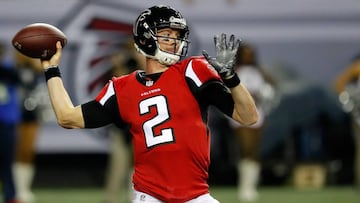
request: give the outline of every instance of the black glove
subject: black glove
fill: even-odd
[[[219,36],[214,36],[214,40],[216,51],[216,57],[210,57],[205,50],[201,51],[205,58],[215,69],[218,72],[226,86],[230,88],[237,86],[240,82],[239,78],[235,72],[234,67],[236,58],[236,54],[241,41],[239,38],[235,40],[235,36],[231,35],[228,44],[226,41],[226,34],[222,33],[220,38]]]

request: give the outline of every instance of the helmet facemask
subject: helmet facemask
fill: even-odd
[[[179,61],[181,57],[182,57],[186,56],[188,48],[189,41],[186,38],[188,37],[182,37],[180,34],[180,37],[176,38],[164,36],[161,36],[155,35],[154,39],[157,47],[154,57],[159,60],[160,63],[167,65],[171,65]],[[172,50],[166,50],[161,48],[160,45],[159,41],[174,41]],[[180,32],[183,30],[179,30]]]

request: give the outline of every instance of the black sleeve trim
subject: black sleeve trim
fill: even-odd
[[[190,88],[193,93],[201,106],[206,106],[213,105],[223,113],[230,117],[232,117],[232,115],[234,107],[234,102],[231,94],[229,90],[224,84],[219,81],[215,80],[209,81],[205,83],[200,87],[197,87],[192,80],[188,79],[187,81]]]
[[[106,108],[96,101],[94,100],[93,100],[81,105],[85,126],[85,128],[95,128],[102,127],[109,124],[113,122],[113,118]]]
[[[234,102],[231,93],[230,93],[228,88],[224,86],[221,82],[217,81],[211,81],[211,82],[204,84],[201,88],[200,95],[199,97],[201,101],[206,102],[210,105],[213,105],[223,113],[230,117],[232,117],[234,106]]]

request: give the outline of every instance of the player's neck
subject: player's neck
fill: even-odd
[[[147,58],[146,63],[146,70],[145,68],[146,74],[152,74],[166,71],[168,68],[168,66],[162,64],[157,61],[158,60]]]

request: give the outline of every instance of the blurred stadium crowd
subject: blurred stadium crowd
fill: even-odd
[[[258,66],[261,73],[248,71],[248,75],[238,72],[242,81],[251,80],[246,85],[254,87],[254,96],[263,112],[263,122],[260,127],[245,129],[230,122],[228,118],[210,108],[209,127],[212,132],[212,155],[209,183],[216,185],[240,185],[241,178],[250,176],[242,174],[245,159],[255,161],[250,171],[258,170],[258,176],[252,180],[255,188],[259,185],[292,185],[299,188],[321,188],[327,185],[355,185],[360,188],[360,151],[359,118],[360,93],[359,89],[360,65],[358,54],[360,47],[349,55],[343,59],[345,65],[332,72],[333,78],[322,78],[330,74],[320,72],[327,69],[315,70],[308,66],[305,71],[288,62],[282,63],[281,59],[274,58],[275,63],[267,64],[261,60],[263,52],[269,52],[271,46],[256,40],[245,38],[244,44],[250,44],[255,58],[252,63],[238,64],[238,66]],[[25,193],[23,198],[32,201],[31,187],[72,186],[92,185],[105,187],[105,198],[110,202],[115,202],[114,197],[120,188],[128,188],[129,175],[131,171],[131,146],[126,130],[120,131],[111,127],[95,131],[88,131],[86,136],[95,137],[95,140],[105,144],[105,150],[95,150],[88,152],[72,150],[56,151],[38,150],[39,134],[51,134],[51,129],[55,129],[53,116],[47,98],[42,76],[37,74],[36,68],[30,68],[32,62],[20,63],[21,59],[14,53],[9,41],[2,39],[4,57],[1,63],[14,67],[14,74],[18,74],[19,110],[33,113],[27,119],[32,122],[26,124],[22,123],[24,116],[16,121],[19,126],[17,133],[27,134],[28,139],[17,145],[18,148],[14,173],[17,185],[25,185],[17,189]],[[125,74],[142,67],[143,60],[133,49],[129,23],[117,22],[111,17],[107,18],[95,12],[91,21],[86,21],[82,27],[79,26],[81,17],[75,19],[65,31],[71,30],[69,45],[65,51],[65,60],[67,55],[77,54],[79,61],[63,61],[64,67],[73,64],[64,71],[64,78],[69,81],[71,93],[79,102],[97,93],[98,87],[103,85],[112,76]],[[1,69],[0,78],[0,108],[5,108],[4,85],[9,78],[5,74],[5,70]],[[192,43],[194,53],[206,46],[200,43],[201,30],[195,30]],[[86,12],[101,5],[90,1],[79,1],[78,7],[90,4]],[[90,34],[75,36],[79,30],[73,30],[77,25],[82,32],[90,30]],[[186,0],[184,4],[188,6],[199,2],[194,0]],[[280,49],[280,53],[286,53],[287,41]],[[67,18],[57,23],[60,27],[71,19]],[[306,51],[306,46],[300,46],[301,55],[312,50]],[[82,75],[78,73],[87,69],[88,65],[93,68]],[[229,0],[225,4],[235,4],[240,2]],[[317,58],[313,55],[306,64]],[[352,21],[359,20],[360,16],[356,15]],[[110,1],[109,5],[122,6]],[[347,40],[344,44],[354,44]],[[326,46],[318,50],[328,50]],[[124,9],[130,6],[124,3]],[[26,70],[18,68],[28,66]],[[304,60],[303,55],[297,60]],[[75,43],[70,42],[73,36]],[[132,7],[136,12],[139,8]],[[294,46],[302,43],[297,41]],[[93,36],[94,33],[102,39]],[[321,43],[307,47],[311,48]],[[342,52],[341,47],[336,51]],[[62,130],[61,134],[69,131]]]

